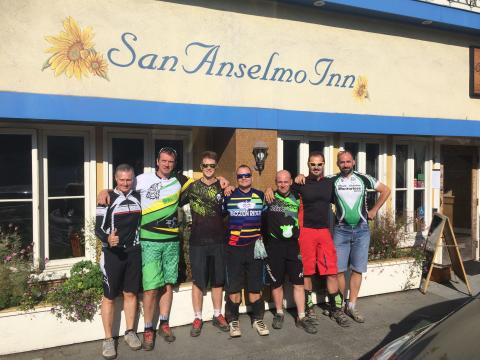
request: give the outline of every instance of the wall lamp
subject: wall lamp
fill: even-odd
[[[268,155],[268,147],[266,143],[262,141],[257,141],[254,145],[252,154],[254,155],[256,165],[255,168],[259,173],[260,174],[264,169],[265,161]]]

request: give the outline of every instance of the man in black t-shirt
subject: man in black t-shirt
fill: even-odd
[[[203,323],[202,315],[203,295],[210,281],[213,306],[214,310],[213,325],[225,332],[229,331],[229,327],[221,312],[223,287],[225,278],[224,247],[226,232],[223,219],[223,207],[224,197],[220,183],[214,175],[217,164],[217,153],[207,151],[202,154],[201,161],[202,178],[196,181],[190,186],[182,199],[182,202],[189,201],[192,215],[192,228],[190,238],[189,249],[192,277],[192,302],[194,310],[194,319],[190,333],[193,338],[200,335]]]

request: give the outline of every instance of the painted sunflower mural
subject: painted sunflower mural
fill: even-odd
[[[356,100],[361,101],[366,100],[364,99],[369,99],[368,84],[368,79],[364,76],[359,76],[357,81],[353,90],[353,96]]]
[[[45,52],[52,54],[43,65],[42,71],[50,67],[56,77],[65,74],[69,79],[73,76],[78,79],[91,75],[101,77],[108,80],[108,65],[103,56],[95,50],[93,40],[94,34],[91,27],[87,27],[82,30],[77,23],[72,17],[67,17],[63,23],[64,31],[62,31],[56,36],[46,36],[45,39],[51,46]]]

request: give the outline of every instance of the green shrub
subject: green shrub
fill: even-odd
[[[91,321],[97,312],[103,293],[102,280],[103,276],[98,264],[90,261],[80,261],[73,266],[71,270],[71,276],[63,282],[51,290],[46,300],[53,305],[51,310],[58,318],[63,317],[70,321],[74,322],[79,321],[83,322],[87,320]]]

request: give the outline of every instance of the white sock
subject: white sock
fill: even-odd
[[[356,303],[349,302],[348,304],[348,308],[351,309],[355,309]]]
[[[202,320],[202,313],[201,311],[199,312],[195,312],[194,315],[195,318],[198,319]]]
[[[305,316],[305,312],[299,312],[298,314],[299,320],[302,320]]]
[[[284,313],[283,309],[279,309],[281,310],[277,309],[276,312],[278,315],[283,315]]]
[[[220,315],[221,315],[221,309],[214,309],[214,316],[217,317]]]

